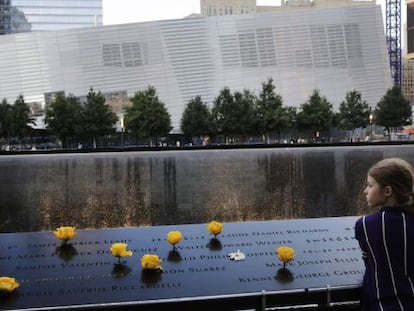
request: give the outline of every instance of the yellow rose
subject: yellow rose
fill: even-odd
[[[68,227],[60,227],[58,228],[53,232],[56,238],[57,238],[60,240],[67,241],[73,239],[76,235],[77,234],[76,229],[75,227],[71,227],[67,226]]]
[[[284,265],[294,259],[295,255],[295,252],[293,248],[286,246],[282,246],[278,248],[277,247],[276,253],[280,261],[281,260],[284,264]]]
[[[215,235],[215,236],[222,232],[223,228],[223,224],[219,222],[215,221],[212,221],[207,225],[207,229],[210,233]]]
[[[170,231],[167,236],[167,241],[174,246],[182,240],[182,235],[180,231]]]
[[[132,251],[128,250],[127,249],[127,244],[123,243],[115,243],[111,246],[110,250],[113,256],[118,257],[132,256]]]
[[[160,266],[161,259],[156,255],[150,254],[145,254],[141,259],[141,264],[142,268],[147,269],[156,269],[160,270],[164,269]]]
[[[4,277],[0,277],[0,292],[11,292],[20,286],[20,284],[14,279],[16,278]]]

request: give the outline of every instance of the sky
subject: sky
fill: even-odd
[[[182,18],[193,13],[200,13],[200,9],[199,0],[103,0],[103,24],[107,25],[138,22],[172,19]],[[277,5],[281,2],[277,0],[257,0],[257,5]],[[377,0],[377,3],[385,4],[385,0]],[[401,5],[403,14],[405,10],[405,5]],[[402,4],[406,1],[401,0]],[[384,10],[384,5],[382,5]]]

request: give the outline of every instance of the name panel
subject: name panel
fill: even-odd
[[[206,231],[206,224],[89,230],[78,230],[78,235],[65,247],[49,232],[0,234],[0,275],[14,277],[21,283],[19,288],[10,295],[0,295],[0,302],[5,310],[35,307],[132,302],[140,302],[150,300],[184,298],[239,294],[266,291],[273,291],[359,285],[362,280],[364,268],[358,245],[354,237],[354,225],[356,217],[331,218],[233,223],[224,223],[224,231],[215,238]],[[145,254],[157,254],[162,260],[163,272],[142,270],[139,259]],[[134,256],[122,258],[121,263],[110,252],[111,244],[119,242],[127,243]],[[275,252],[279,246],[289,246],[295,250],[295,257],[284,269]],[[170,230],[179,230],[184,238],[174,249],[165,239]],[[228,254],[239,251],[245,255],[245,260],[231,261]]]

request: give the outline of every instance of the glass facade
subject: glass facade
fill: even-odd
[[[336,112],[347,92],[354,89],[359,91],[365,99],[373,108],[392,84],[380,5],[368,5],[355,7],[300,9],[264,13],[193,18],[85,28],[55,32],[26,33],[0,37],[0,97],[12,102],[21,93],[27,102],[46,104],[45,95],[63,91],[76,96],[85,96],[91,87],[105,94],[125,94],[129,97],[151,85],[155,87],[159,97],[165,104],[171,116],[174,132],[179,132],[181,116],[186,104],[196,96],[201,96],[202,100],[211,105],[222,88],[227,87],[234,91],[242,91],[246,88],[258,94],[262,83],[268,78],[273,78],[277,92],[281,95],[286,106],[300,107],[316,87],[331,102]],[[125,104],[121,100],[119,106]]]
[[[414,53],[414,1],[407,1],[407,49],[407,53]]]
[[[402,89],[405,99],[409,100],[412,105],[414,104],[414,59],[407,59],[403,61],[402,72]]]
[[[102,25],[102,0],[0,0],[0,29],[1,33],[14,33],[32,31],[46,31],[67,29],[85,27],[89,27],[97,25]]]

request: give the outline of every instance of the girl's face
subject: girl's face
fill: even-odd
[[[366,196],[367,202],[370,207],[374,207],[380,205],[384,205],[387,200],[385,188],[378,184],[376,180],[370,176],[368,174],[367,181],[367,186],[364,191],[364,193]]]

